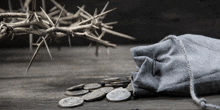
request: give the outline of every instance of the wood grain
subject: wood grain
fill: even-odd
[[[58,107],[58,101],[63,98],[68,97],[64,95],[66,88],[79,84],[84,83],[93,83],[105,78],[114,77],[124,77],[130,75],[131,72],[135,70],[136,65],[131,56],[129,48],[136,46],[134,45],[119,45],[117,49],[110,49],[110,57],[108,56],[104,47],[99,49],[101,50],[99,57],[94,56],[95,51],[95,47],[91,47],[90,51],[86,51],[88,47],[73,47],[71,48],[67,47],[61,48],[61,51],[57,51],[57,49],[52,47],[51,49],[51,53],[53,57],[52,61],[47,53],[45,48],[42,48],[37,56],[35,61],[30,69],[29,74],[24,75],[25,70],[31,57],[33,53],[29,52],[29,48],[6,49],[0,49],[0,109],[43,109],[63,109]],[[201,109],[196,105],[195,105],[190,97],[181,97],[159,96],[155,96],[153,97],[146,97],[135,99],[130,100],[122,102],[110,102],[106,100],[102,100],[93,102],[85,102],[83,106],[70,109],[93,109],[97,110],[102,109],[149,109]],[[219,105],[220,101],[220,95],[215,95],[211,96],[203,96],[207,99],[208,103],[213,103]]]

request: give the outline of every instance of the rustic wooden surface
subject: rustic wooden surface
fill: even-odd
[[[67,88],[77,84],[97,82],[104,78],[113,77],[115,76],[120,77],[124,77],[130,75],[130,72],[135,71],[135,67],[136,65],[131,56],[129,48],[136,46],[134,45],[127,45],[123,46],[120,46],[116,49],[110,49],[110,57],[108,56],[104,47],[101,49],[99,57],[95,57],[94,53],[95,49],[94,47],[87,51],[86,52],[87,47],[63,47],[60,52],[55,48],[51,48],[51,52],[54,60],[51,60],[45,48],[41,48],[41,49],[34,62],[28,74],[24,75],[25,70],[32,56],[33,52],[30,52],[28,48],[8,49],[0,49],[0,110],[9,109],[54,109],[64,109],[58,107],[58,101],[63,98],[68,97],[63,94]],[[88,110],[92,109],[96,110],[101,109],[201,109],[196,105],[195,105],[190,97],[182,97],[160,96],[154,97],[149,97],[134,99],[122,102],[110,102],[104,99],[99,101],[91,102],[85,102],[82,106],[69,109],[84,109]],[[208,101],[210,103],[220,105],[220,95],[214,95],[210,96],[204,96]]]

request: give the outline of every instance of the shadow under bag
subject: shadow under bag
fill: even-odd
[[[161,94],[159,93],[178,96],[191,96],[194,101],[203,108],[210,107],[214,108],[219,109],[220,107],[211,104],[207,104],[205,99],[201,98],[200,100],[196,95],[203,95],[219,93],[220,91],[220,40],[199,35],[186,34],[179,36],[171,35],[166,37],[158,43],[152,45],[144,46],[140,46],[131,48],[131,52],[134,59],[137,65],[138,71],[132,73],[133,95],[137,96]]]

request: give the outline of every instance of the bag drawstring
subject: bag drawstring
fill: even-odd
[[[200,98],[200,99],[196,96],[194,88],[194,76],[191,70],[189,61],[186,53],[186,49],[185,49],[184,45],[180,39],[174,35],[170,35],[166,37],[162,40],[161,41],[167,40],[168,39],[177,40],[179,45],[181,48],[183,52],[185,58],[187,62],[188,73],[190,78],[190,94],[192,98],[196,103],[197,104],[201,106],[203,108],[201,109],[206,109],[208,107],[216,109],[220,109],[220,106],[215,105],[211,104],[207,104],[205,99],[204,98]]]

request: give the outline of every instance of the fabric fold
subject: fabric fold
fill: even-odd
[[[179,36],[176,36],[182,43],[185,49],[187,57],[188,57],[188,61],[185,58],[179,42],[177,39],[171,39],[167,37],[160,42],[152,45],[140,46],[131,48],[131,52],[134,60],[140,70],[132,73],[133,77],[132,81],[134,88],[133,94],[137,96],[142,94],[144,90],[146,93],[151,92],[153,93],[149,94],[144,95],[150,95],[159,93],[163,93],[171,95],[176,95],[180,96],[182,95],[186,96],[190,96],[189,83],[190,85],[189,79],[190,80],[188,72],[187,61],[189,62],[191,70],[194,76],[196,95],[204,95],[208,94],[219,93],[220,89],[218,85],[220,85],[220,46],[217,44],[220,44],[220,40],[200,35],[187,34]]]

